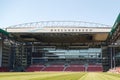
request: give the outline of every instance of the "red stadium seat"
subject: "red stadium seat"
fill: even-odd
[[[9,72],[9,69],[6,67],[0,67],[0,72]]]
[[[55,65],[51,65],[47,67],[44,69],[42,70],[45,71],[63,71],[64,69],[64,65],[60,64],[59,65],[57,64],[53,64]]]
[[[102,65],[88,65],[87,71],[90,72],[102,72],[103,70],[103,69]]]
[[[85,71],[85,69],[84,65],[72,64],[70,66],[65,69],[65,71]]]
[[[44,65],[33,65],[29,66],[26,70],[28,72],[41,71],[44,67]]]
[[[64,67],[47,67],[42,71],[63,71],[64,69]]]

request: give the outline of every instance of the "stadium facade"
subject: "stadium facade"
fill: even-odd
[[[9,42],[9,33],[1,29],[0,30],[0,67],[1,71],[0,69],[1,72],[3,70],[4,72],[4,70],[7,71],[9,70],[6,68],[1,68],[2,66],[7,67],[9,67],[10,60],[9,62],[10,58],[10,54],[11,56],[10,52],[10,48],[11,46]]]
[[[9,37],[5,38],[7,40],[4,40],[1,36],[1,43],[2,45],[0,51],[0,57],[2,57],[0,61],[0,67],[7,67],[12,70],[17,71],[106,71],[116,66],[120,66],[119,55],[119,34],[120,19],[120,15],[119,15],[112,29],[109,26],[101,24],[77,21],[45,21],[29,23],[21,24],[9,27],[8,26],[5,30],[11,35]],[[4,50],[3,47],[6,46],[2,44],[7,44],[10,50]],[[6,59],[5,59],[8,65],[3,65],[5,64],[4,59],[4,54]],[[0,33],[5,36],[7,35],[2,32]],[[7,55],[3,52],[6,51]],[[9,42],[10,45],[8,45]]]

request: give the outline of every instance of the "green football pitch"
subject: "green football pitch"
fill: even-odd
[[[107,73],[103,72],[99,73],[100,72],[10,72],[8,73],[0,73],[0,80],[120,80],[120,74]]]

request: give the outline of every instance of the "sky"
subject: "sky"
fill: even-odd
[[[47,21],[81,21],[92,22],[104,24],[109,25],[113,25],[117,17],[120,12],[120,0],[0,0],[0,28],[6,27],[19,24],[32,22]]]

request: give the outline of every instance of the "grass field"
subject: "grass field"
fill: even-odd
[[[16,72],[18,73],[14,72],[11,72],[7,73],[0,73],[0,80],[120,80],[120,74],[105,73],[89,72],[90,73],[84,72],[86,73],[82,72],[81,73],[79,72]]]

